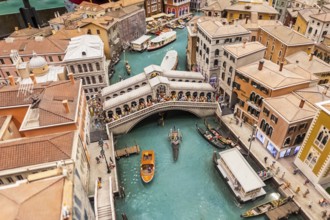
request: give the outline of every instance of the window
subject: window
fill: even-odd
[[[298,130],[301,130],[307,128],[308,123],[304,123],[300,125],[299,124]]]
[[[319,147],[319,148],[323,150],[328,141],[329,137],[329,130],[325,127],[323,126],[321,127],[316,139],[314,140],[314,144]]]
[[[218,60],[216,58],[214,61],[214,67],[218,67]]]
[[[82,66],[80,64],[76,67],[78,67],[78,71],[79,73],[84,72],[82,70]]]
[[[278,57],[279,55],[279,58],[282,54],[282,51],[279,51]]]
[[[103,83],[103,78],[100,74],[98,77],[99,81],[99,83]]]
[[[2,64],[4,64],[4,61],[1,57],[0,62]]]
[[[216,44],[219,44],[219,40],[216,40]]]
[[[97,61],[96,66],[96,70],[99,71],[100,71],[100,65]]]
[[[314,167],[320,155],[319,151],[318,153],[313,147],[309,150],[311,151],[308,153],[306,160],[305,158],[305,162],[310,168],[314,168]]]
[[[22,175],[18,175],[16,176],[17,180],[23,180],[23,176]]]
[[[91,63],[88,64],[89,70],[89,71],[93,71],[93,67]]]
[[[89,29],[88,28],[87,34],[91,35],[89,34],[91,34],[91,30]]]
[[[14,183],[14,179],[13,181],[12,177],[7,177],[6,180],[7,178],[8,183]]]
[[[62,57],[60,56],[58,56],[58,60],[61,61],[62,61]]]
[[[48,56],[50,62],[53,62],[53,60],[52,56]]]
[[[222,81],[226,80],[225,79],[225,73],[223,71],[221,77]]]
[[[271,121],[272,121],[276,124],[277,124],[278,118],[274,115],[272,113],[271,117]]]
[[[262,20],[263,16],[261,15],[259,15],[258,18],[260,20]]]
[[[230,76],[227,80],[227,85],[229,85],[229,87],[231,83],[231,79]]]
[[[97,34],[100,34],[100,30],[98,28],[97,30]]]
[[[287,137],[284,143],[284,147],[286,147],[290,146],[291,138],[289,137]]]
[[[268,117],[270,113],[270,111],[266,108],[264,107],[263,109],[263,113]]]
[[[88,77],[86,77],[87,83],[87,84],[91,84],[90,78]]]
[[[309,27],[308,31],[309,35],[313,30],[313,28],[311,27]]]
[[[84,72],[88,72],[87,66],[88,65],[84,64],[83,65]]]
[[[228,52],[224,51],[224,56],[228,58]]]
[[[74,66],[70,66],[70,69],[72,73],[75,73],[75,70]]]
[[[7,71],[6,74],[8,76],[10,76],[10,72]]]
[[[221,50],[217,49],[215,51],[215,56],[219,56],[220,51]]]
[[[290,134],[296,131],[296,126],[291,126],[293,127],[289,127],[288,132],[288,134]]]
[[[3,185],[4,183],[1,178],[0,180],[0,185]]]
[[[95,76],[91,76],[92,80],[92,83],[95,84],[96,82]]]

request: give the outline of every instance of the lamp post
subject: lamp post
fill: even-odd
[[[111,173],[111,171],[108,164],[105,154],[103,146],[104,143],[102,138],[101,138],[98,143],[99,147],[101,147],[101,149],[100,153],[105,159],[106,164],[107,168],[107,173]]]
[[[249,142],[250,142],[249,145],[247,157],[247,160],[249,158],[252,144],[253,139],[255,135],[255,131],[257,127],[256,123],[255,125],[254,123],[253,127]]]

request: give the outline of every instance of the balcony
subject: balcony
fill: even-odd
[[[250,101],[245,102],[247,103],[247,105],[251,106],[251,107],[260,112],[260,109],[254,102]]]

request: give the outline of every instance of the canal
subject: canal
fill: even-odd
[[[271,199],[272,193],[277,190],[270,180],[265,188],[267,196],[240,206],[235,199],[230,189],[214,167],[212,160],[212,154],[216,149],[205,141],[197,132],[195,128],[196,123],[203,127],[203,120],[187,112],[171,111],[166,118],[164,127],[157,126],[157,115],[150,116],[142,121],[127,134],[117,137],[116,149],[136,144],[140,145],[141,150],[154,149],[156,157],[156,172],[154,180],[148,184],[143,184],[140,178],[140,155],[123,158],[118,161],[119,184],[125,188],[126,197],[122,199],[118,198],[115,202],[117,219],[121,219],[121,214],[125,213],[129,219],[140,220],[198,220],[209,220],[218,219],[229,220],[240,219],[240,214],[263,201]],[[127,52],[121,55],[121,60],[115,67],[116,72],[112,79],[112,83],[118,82],[120,75],[123,79],[128,77],[124,66],[124,59],[128,60],[132,68],[132,76],[141,73],[146,66],[153,64],[160,64],[165,53],[169,50],[176,49],[179,55],[179,61],[178,70],[185,70],[186,63],[185,58],[186,54],[187,34],[186,29],[177,31],[177,41],[159,50],[151,52]],[[174,125],[183,132],[183,142],[180,148],[179,158],[177,162],[173,163],[172,150],[168,138],[168,133]],[[255,170],[260,170],[253,161],[249,161]],[[294,216],[289,219],[303,219],[299,216]],[[212,117],[209,121],[216,125]],[[255,219],[267,219],[263,216]]]

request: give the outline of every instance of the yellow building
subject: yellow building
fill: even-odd
[[[329,142],[330,134],[330,101],[328,100],[317,104],[319,109],[312,123],[302,147],[295,160],[294,163],[313,184],[315,187],[321,194],[329,196],[325,191],[324,188],[328,187],[330,182],[330,140]]]
[[[226,7],[225,11],[227,12],[227,17],[226,17],[229,22],[233,21],[237,19],[254,18],[256,18],[260,20],[276,20],[278,13],[275,9],[266,3],[261,3],[263,4],[237,4]]]
[[[310,15],[317,14],[318,14],[320,10],[316,8],[307,8],[299,11],[298,14],[296,22],[294,26],[294,30],[304,35],[305,35],[307,29],[308,23],[310,19]]]
[[[116,52],[114,51],[119,50],[119,45],[120,41],[118,33],[117,22],[118,20],[112,17],[108,16],[104,16],[97,19],[89,18],[82,20],[79,26],[82,30],[88,34],[97,35],[100,37],[104,44],[104,52],[107,58],[107,59],[112,58]]]
[[[273,26],[265,26],[261,27],[259,33],[258,37],[259,37],[258,41],[267,47],[265,54],[265,59],[271,60],[273,62],[280,64],[281,62],[285,62],[285,58],[290,55],[299,51],[304,51],[310,54],[315,43],[301,34],[293,30],[288,27],[279,25],[275,25]]]

